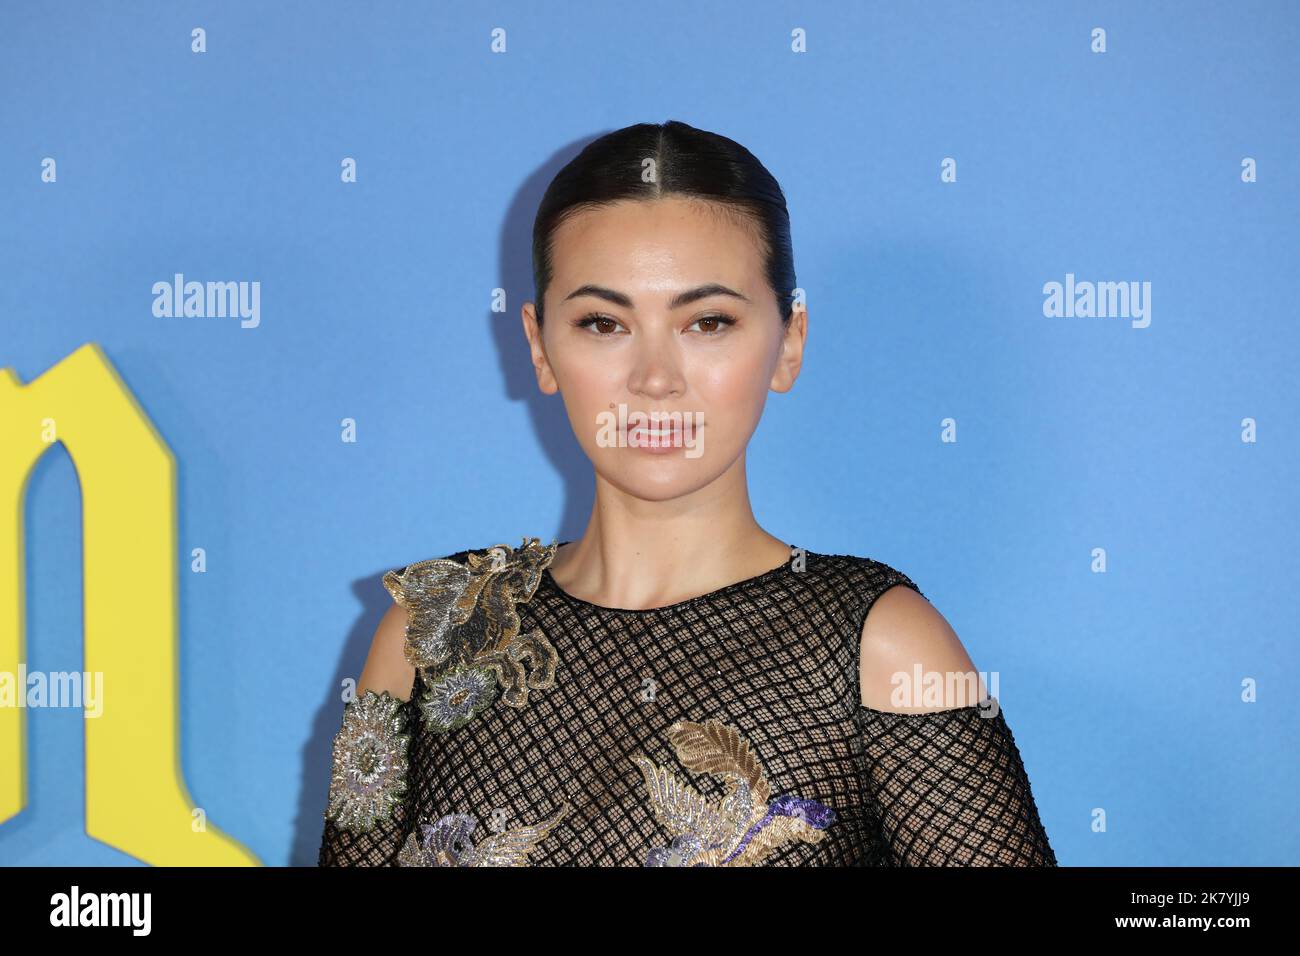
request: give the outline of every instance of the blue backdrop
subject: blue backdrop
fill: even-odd
[[[214,822],[270,864],[314,864],[343,678],[359,674],[374,626],[391,600],[378,581],[384,569],[466,548],[581,535],[592,494],[590,467],[571,434],[560,400],[537,393],[518,313],[532,293],[528,237],[537,201],[553,173],[592,137],[635,122],[679,119],[745,143],[784,185],[811,323],[805,367],[793,393],[772,396],[749,453],[755,515],[773,534],[814,551],[871,555],[908,573],[952,624],[980,669],[1000,672],[1000,700],[1020,745],[1045,825],[1062,864],[1297,864],[1297,488],[1295,288],[1300,231],[1299,8],[1293,3],[745,3],[604,4],[255,3],[5,4],[0,14],[0,363],[29,382],[86,342],[98,342],[174,452],[178,463],[182,736],[186,785]],[[29,670],[81,670],[80,490],[72,461],[60,445],[44,455],[25,502]],[[0,828],[0,862],[138,864],[85,835],[81,712],[30,710],[30,806]],[[155,282],[259,282],[259,321],[155,315]],[[1134,283],[1146,315],[1047,316],[1050,283]],[[207,573],[190,573],[189,552],[206,548]]]

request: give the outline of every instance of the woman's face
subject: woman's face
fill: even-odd
[[[626,201],[575,215],[556,230],[553,243],[554,275],[545,296],[545,325],[538,334],[533,303],[524,305],[523,318],[542,392],[561,392],[574,433],[600,476],[625,492],[649,500],[666,500],[700,489],[739,463],[763,410],[768,390],[788,391],[798,374],[806,325],[802,309],[797,309],[787,331],[765,277],[756,235],[715,205],[676,197],[649,201]],[[678,413],[684,429],[657,441],[634,428],[636,413]],[[628,427],[619,442],[620,405]]]

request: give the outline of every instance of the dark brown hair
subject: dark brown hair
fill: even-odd
[[[591,142],[555,175],[541,200],[533,227],[532,251],[537,323],[543,323],[543,299],[553,276],[552,243],[554,232],[567,218],[583,210],[605,206],[621,200],[651,200],[672,195],[701,200],[736,216],[736,221],[752,229],[764,257],[765,274],[778,303],[783,323],[790,321],[796,283],[787,204],[779,183],[749,150],[729,138],[673,120],[660,124],[642,123],[611,132]],[[646,179],[647,160],[653,160],[653,175]]]

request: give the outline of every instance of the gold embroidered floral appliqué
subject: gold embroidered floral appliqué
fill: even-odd
[[[403,732],[405,719],[400,709],[404,702],[386,693],[367,690],[360,697],[346,703],[341,728],[334,738],[332,772],[326,817],[335,821],[339,827],[355,832],[369,832],[379,821],[389,819],[393,811],[403,801],[407,786],[409,736]]]
[[[676,721],[667,733],[681,764],[689,771],[723,778],[727,792],[715,805],[708,802],[705,797],[671,771],[640,754],[632,758],[643,773],[655,819],[671,834],[670,845],[651,848],[646,857],[645,866],[750,866],[760,864],[776,848],[790,841],[817,843],[825,836],[823,832],[835,819],[835,810],[816,801],[783,794],[769,803],[770,789],[759,761],[737,729],[710,718],[702,723]]]
[[[500,688],[503,702],[518,709],[526,705],[528,690],[552,687],[558,662],[556,649],[539,629],[522,634],[516,605],[532,599],[544,570],[552,562],[559,543],[541,547],[540,538],[524,538],[521,547],[512,549],[503,544],[467,555],[467,564],[444,558],[419,562],[384,574],[383,583],[396,602],[408,610],[405,655],[420,671],[428,690],[417,703],[430,731],[445,733],[463,726],[492,704]]]
[[[541,823],[502,830],[491,834],[476,845],[471,837],[478,823],[472,815],[460,813],[447,814],[433,824],[424,824],[419,827],[421,835],[411,832],[399,853],[398,864],[402,866],[529,866],[528,855],[536,846],[569,811],[570,807],[566,802],[557,813]]]

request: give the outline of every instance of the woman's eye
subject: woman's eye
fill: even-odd
[[[604,337],[610,337],[621,328],[621,323],[610,316],[592,313],[574,321],[576,327],[592,329],[594,334]],[[687,329],[700,326],[699,332],[707,337],[721,334],[726,328],[737,323],[734,318],[724,315],[710,315],[698,318]]]
[[[699,318],[691,325],[702,324],[705,326],[699,330],[705,335],[711,336],[721,334],[726,327],[734,325],[736,321],[735,319],[724,315],[711,315]]]
[[[612,334],[619,325],[618,321],[608,316],[596,314],[592,314],[575,321],[575,326],[583,328],[596,327],[596,334],[606,336]]]

